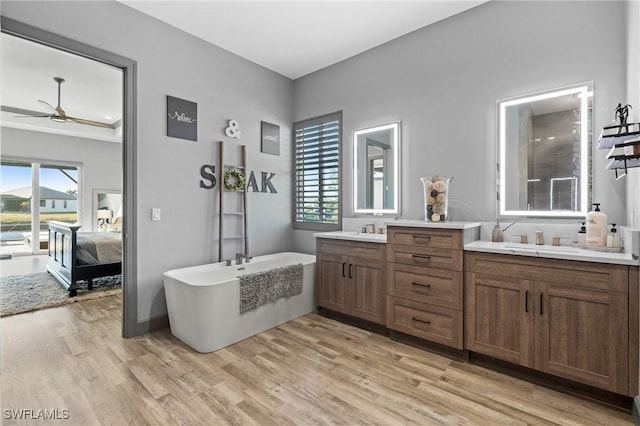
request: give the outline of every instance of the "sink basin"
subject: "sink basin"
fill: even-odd
[[[319,236],[323,236],[331,238],[346,239],[350,239],[363,241],[369,240],[386,241],[386,234],[365,233],[349,231],[334,231],[330,232],[316,234]]]
[[[573,247],[565,246],[536,245],[516,244],[508,244],[504,247],[515,250],[521,250],[534,252],[541,253],[578,253],[578,249]]]

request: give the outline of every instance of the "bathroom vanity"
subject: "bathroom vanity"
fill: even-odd
[[[465,349],[620,394],[631,396],[637,394],[638,330],[638,267],[617,264],[534,258],[518,255],[466,252],[465,257]]]
[[[409,336],[437,348],[450,349],[465,357],[481,356],[567,380],[621,395],[634,396],[638,391],[639,320],[638,307],[639,261],[628,254],[594,252],[566,246],[561,247],[526,245],[480,241],[480,223],[401,221],[388,222],[387,235],[379,235],[343,232],[317,234],[316,302],[320,307],[385,326],[390,337]]]

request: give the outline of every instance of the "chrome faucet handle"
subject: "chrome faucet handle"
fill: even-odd
[[[561,245],[560,242],[561,239],[566,239],[571,240],[571,237],[568,237],[554,236],[552,245],[555,246],[559,246]]]
[[[232,259],[227,259],[225,260],[226,266],[231,266],[232,264]]]
[[[543,231],[536,231],[536,245],[544,245],[544,240]]]
[[[523,244],[527,244],[528,242],[528,238],[527,234],[518,234],[513,236],[520,237],[520,243]]]
[[[242,265],[243,261],[243,257],[242,253],[236,253],[236,265]]]

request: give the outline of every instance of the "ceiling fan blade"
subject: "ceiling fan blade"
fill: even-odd
[[[107,123],[90,120],[80,118],[72,117],[67,115],[66,118],[67,120],[75,122],[75,123],[88,125],[105,128],[108,128],[113,129],[112,125]]]
[[[35,117],[38,118],[47,118],[51,116],[51,114],[48,114],[41,111],[37,111],[4,105],[0,105],[0,111],[15,114],[14,117],[23,118]]]
[[[57,112],[55,108],[53,106],[46,102],[41,100],[37,100],[40,104],[42,106],[46,109],[50,111],[51,114],[56,114]]]
[[[15,118],[48,118],[52,116],[49,114],[42,114],[40,115],[18,115],[12,116]]]

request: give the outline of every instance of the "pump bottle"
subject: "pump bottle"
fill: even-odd
[[[601,212],[599,207],[600,203],[593,203],[594,209],[587,214],[586,223],[586,246],[597,247],[606,247],[607,239],[607,216],[605,213]]]
[[[611,226],[612,226],[610,231],[608,235],[607,236],[607,247],[612,248],[619,248],[620,246],[620,241],[619,237],[617,233],[616,224],[612,222]]]
[[[586,229],[585,222],[581,222],[581,226],[579,231],[577,240],[579,248],[580,247],[584,247],[586,244]]]

